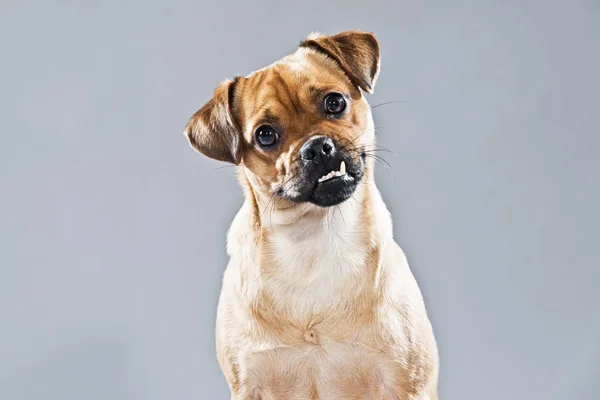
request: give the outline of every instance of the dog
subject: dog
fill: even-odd
[[[331,399],[361,399],[436,400],[439,366],[437,346],[419,287],[408,266],[405,255],[393,239],[391,217],[374,182],[375,132],[371,109],[363,94],[372,94],[380,69],[380,45],[372,33],[363,31],[347,31],[334,35],[310,34],[293,53],[252,74],[220,82],[211,99],[191,117],[184,131],[192,147],[207,157],[234,164],[246,199],[233,221],[226,242],[230,260],[223,277],[216,322],[217,357],[234,399],[254,400]]]

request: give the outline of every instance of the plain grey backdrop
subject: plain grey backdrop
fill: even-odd
[[[399,156],[383,154],[392,168],[378,167],[378,184],[394,217],[396,238],[407,253],[425,297],[441,351],[441,400],[600,399],[600,78],[600,2],[596,0],[312,1],[47,1],[1,1],[0,8],[0,400],[125,400],[228,399],[229,393],[216,361],[213,333],[217,299],[226,262],[225,233],[243,199],[231,169],[194,153],[181,133],[188,117],[208,99],[219,80],[256,70],[292,51],[311,30],[332,33],[357,28],[375,31],[382,48],[382,71],[371,104],[400,101],[374,108],[379,143]]]

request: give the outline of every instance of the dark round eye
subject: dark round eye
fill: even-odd
[[[257,143],[262,147],[270,147],[276,144],[279,138],[279,137],[274,128],[268,125],[264,125],[260,127],[255,131],[255,138]]]
[[[324,104],[325,112],[330,115],[336,115],[340,114],[344,112],[346,108],[346,101],[343,95],[339,93],[332,93],[325,96]]]

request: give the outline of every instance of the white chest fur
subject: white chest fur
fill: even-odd
[[[334,306],[331,301],[342,301],[356,281],[360,280],[362,269],[369,252],[369,244],[364,242],[365,235],[354,212],[348,212],[351,204],[343,208],[328,209],[326,217],[305,218],[292,226],[280,225],[265,245],[265,252],[274,266],[264,283],[270,292],[287,302],[286,306],[300,314],[323,311],[324,308]]]
[[[305,206],[300,212],[296,209],[263,213],[262,236],[258,246],[253,238],[250,207],[244,207],[233,222],[228,241],[228,251],[232,259],[230,266],[234,268],[231,275],[237,276],[238,292],[248,296],[247,301],[252,302],[252,296],[265,289],[273,299],[277,299],[278,305],[292,311],[298,316],[313,314],[333,308],[356,294],[357,287],[365,283],[365,263],[374,246],[384,238],[391,237],[391,218],[376,188],[373,184],[370,188],[369,206],[374,212],[367,216],[363,211],[366,205],[363,197],[352,198],[338,206],[325,209],[315,206]]]
[[[429,382],[419,361],[417,370],[398,361],[403,358],[406,332],[412,337],[423,331],[414,320],[399,319],[398,298],[392,304],[379,306],[378,326],[373,325],[373,321],[361,321],[358,293],[371,290],[376,280],[370,279],[364,268],[373,267],[370,254],[391,236],[391,219],[374,185],[369,198],[369,209],[373,211],[366,220],[358,207],[365,207],[364,201],[351,200],[330,209],[306,208],[301,218],[294,212],[266,213],[261,227],[269,229],[256,241],[257,230],[252,223],[252,209],[246,205],[234,220],[228,240],[228,249],[231,259],[224,281],[217,323],[217,337],[220,361],[233,390],[268,390],[275,398],[322,399],[397,398],[399,387],[409,384],[417,397]],[[398,295],[403,299],[409,292],[418,291],[401,256],[390,256],[398,261],[396,277],[402,270],[406,278]],[[386,338],[395,337],[389,354],[381,351],[382,338],[372,339],[382,332],[386,332]],[[386,281],[396,287],[396,279],[388,274]],[[389,266],[391,261],[389,252],[382,256]]]

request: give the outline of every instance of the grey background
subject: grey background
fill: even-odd
[[[311,30],[332,33],[355,27],[375,31],[383,49],[382,70],[372,103],[403,101],[374,109],[380,144],[396,152],[398,157],[383,154],[392,166],[391,172],[379,165],[377,182],[394,217],[396,238],[406,251],[425,295],[441,351],[441,399],[599,399],[600,386],[600,254],[597,246],[600,235],[600,2],[592,0],[536,1],[389,1],[219,2],[138,0],[134,1],[2,1],[0,16],[0,400],[91,400],[226,399],[229,393],[215,358],[213,327],[220,281],[226,262],[225,233],[242,199],[231,169],[199,156],[189,147],[181,133],[188,117],[208,99],[219,80],[261,68],[291,51]]]

